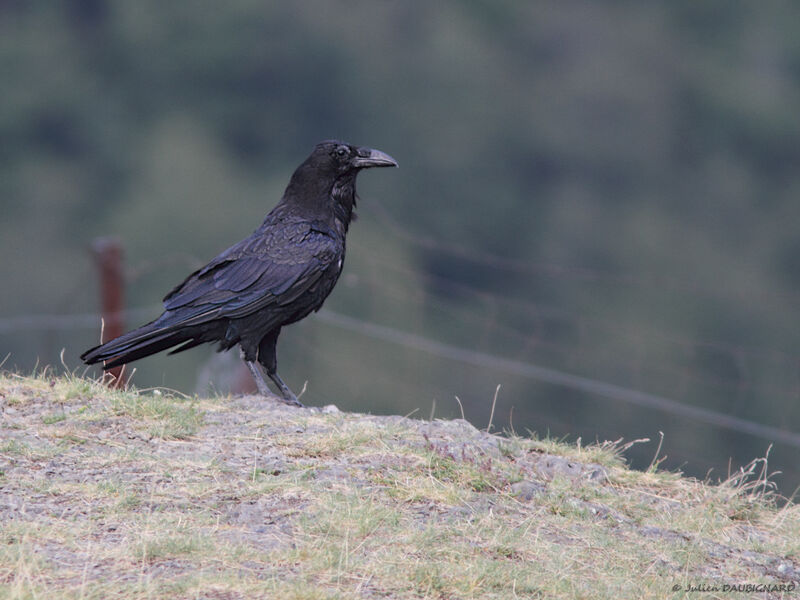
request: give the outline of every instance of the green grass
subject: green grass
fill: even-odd
[[[800,507],[776,503],[763,460],[717,486],[656,469],[636,472],[624,466],[624,444],[570,445],[549,439],[488,436],[456,422],[434,423],[288,409],[266,401],[241,402],[230,398],[190,399],[164,391],[110,390],[89,379],[0,374],[0,402],[14,409],[0,425],[0,458],[4,498],[0,516],[0,599],[75,598],[286,598],[290,599],[369,598],[683,598],[672,586],[748,583],[789,584],[789,574],[800,569]],[[605,470],[605,478],[542,476],[537,468],[542,457],[559,457]],[[528,480],[541,490],[526,502],[514,494],[514,483]]]
[[[116,416],[127,416],[148,422],[147,432],[154,437],[166,439],[187,439],[195,434],[203,421],[203,414],[192,401],[169,395],[157,391],[147,394],[117,394],[111,398],[111,409]]]
[[[185,557],[202,551],[209,552],[210,548],[209,539],[187,532],[183,532],[179,534],[171,533],[165,537],[160,531],[156,530],[153,534],[154,538],[142,542],[133,548],[132,558],[151,563],[166,559]]]
[[[67,415],[63,413],[51,413],[53,414],[43,415],[42,418],[42,422],[47,425],[58,423],[67,419]]]

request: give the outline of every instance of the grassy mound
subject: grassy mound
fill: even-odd
[[[552,441],[490,435],[463,421],[428,421],[341,413],[335,409],[294,409],[256,397],[196,399],[158,391],[115,391],[83,378],[0,376],[0,598],[192,598],[215,599],[262,598],[647,598],[682,597],[691,586],[725,596],[732,585],[755,594],[790,595],[800,583],[800,506],[776,506],[762,460],[717,486],[657,470],[638,472],[625,467],[619,443],[572,447]]]

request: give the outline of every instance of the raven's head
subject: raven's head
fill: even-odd
[[[327,140],[317,144],[311,154],[294,172],[281,203],[285,210],[303,214],[305,218],[323,218],[327,215],[341,223],[345,232],[351,220],[355,218],[353,211],[357,201],[355,185],[356,176],[363,169],[373,167],[384,167],[397,166],[397,162],[390,156],[378,150],[365,147],[359,147],[336,140]]]
[[[317,165],[326,171],[339,174],[344,174],[358,171],[365,168],[376,167],[388,167],[397,166],[397,162],[393,158],[379,150],[351,145],[337,140],[326,140],[317,145],[309,158]]]

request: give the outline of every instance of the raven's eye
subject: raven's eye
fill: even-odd
[[[337,156],[342,157],[347,156],[348,152],[346,148],[340,146],[336,151]]]

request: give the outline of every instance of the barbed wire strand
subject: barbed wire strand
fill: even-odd
[[[584,281],[608,282],[646,288],[658,287],[672,291],[688,292],[698,296],[722,297],[743,296],[740,291],[711,288],[698,283],[661,275],[655,275],[647,277],[626,273],[606,271],[590,268],[551,263],[536,262],[500,256],[481,250],[477,250],[450,242],[444,242],[432,237],[414,233],[398,221],[378,199],[371,199],[369,203],[365,202],[363,212],[374,215],[384,227],[399,238],[421,248],[428,250],[435,250],[473,263],[513,272],[563,277]],[[746,299],[770,300],[783,303],[800,301],[800,294],[792,293],[781,294],[769,293],[763,290],[753,290]]]
[[[340,328],[356,332],[366,336],[404,346],[481,368],[490,368],[551,384],[561,386],[644,407],[658,410],[704,423],[800,448],[800,434],[713,411],[681,403],[672,399],[553,369],[445,344],[428,338],[322,309],[315,315],[317,319]]]
[[[588,322],[607,327],[622,337],[637,338],[644,336],[655,337],[667,342],[693,349],[712,349],[732,353],[744,353],[749,356],[766,358],[771,360],[782,359],[793,361],[800,361],[800,355],[769,348],[732,343],[716,340],[702,340],[679,335],[673,332],[667,333],[649,326],[643,331],[638,324],[636,332],[630,332],[619,326],[617,321],[593,315],[578,314],[559,306],[552,306],[521,298],[510,297],[494,293],[488,290],[475,287],[463,282],[425,271],[406,268],[377,256],[373,250],[354,240],[350,245],[355,248],[362,248],[366,250],[360,255],[360,260],[381,266],[412,277],[416,277],[452,292],[461,292],[484,301],[492,301],[521,310],[528,311],[538,318],[562,319],[571,323]]]
[[[0,318],[0,333],[10,333],[20,331],[87,329],[99,327],[101,316],[97,313],[87,313],[83,314],[70,314],[66,315],[54,314],[46,314],[24,315]],[[157,315],[163,308],[160,304],[155,306],[130,309],[109,316],[133,321],[145,319]]]
[[[760,391],[784,398],[797,399],[798,388],[781,388],[776,386],[756,385],[749,381],[731,380],[697,372],[686,365],[672,367],[660,361],[656,364],[632,366],[630,361],[615,360],[607,354],[598,355],[596,349],[582,349],[585,344],[578,344],[577,348],[572,345],[552,339],[548,339],[538,332],[523,332],[519,328],[502,323],[495,313],[487,321],[485,326],[532,347],[549,349],[562,352],[576,358],[602,360],[632,374],[641,369],[682,377],[695,382],[730,391]],[[475,317],[479,312],[466,306],[449,303],[429,294],[415,293],[406,293],[408,290],[400,284],[379,280],[370,275],[360,275],[359,277],[378,284],[380,292],[388,292],[392,297],[394,292],[405,293],[407,299],[419,305],[438,307],[452,315],[462,314],[465,318]],[[664,336],[663,342],[676,344],[683,350],[709,349],[729,355],[738,361],[743,361],[755,353],[749,353],[736,346],[726,348],[699,342],[690,346]],[[639,346],[643,345],[644,334],[638,336],[615,329],[609,329],[609,325],[603,324],[605,335],[613,336]],[[584,319],[577,317],[569,322],[578,327],[595,324],[590,316]],[[777,354],[768,358],[774,362],[781,361],[788,361],[793,357]],[[545,316],[540,314],[533,317],[536,321],[544,321],[548,319],[561,320],[561,316]],[[630,359],[642,361],[642,350],[634,347],[635,356]],[[487,303],[492,299],[484,298]],[[471,323],[478,320],[471,318]]]

